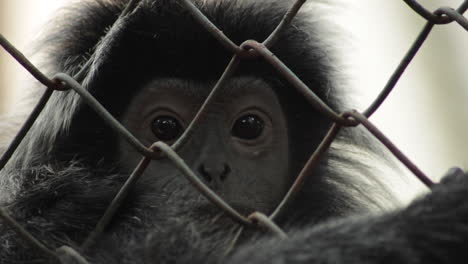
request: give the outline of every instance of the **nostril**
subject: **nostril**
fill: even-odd
[[[227,177],[227,176],[231,171],[230,167],[226,164],[225,163],[223,171],[220,176],[220,179],[224,181]]]
[[[200,174],[208,183],[212,181],[212,177],[211,176],[207,171],[203,164],[199,166],[198,171]]]

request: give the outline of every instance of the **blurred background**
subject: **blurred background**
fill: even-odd
[[[436,180],[451,166],[460,166],[468,170],[468,104],[468,33],[457,24],[453,23],[448,25],[436,26],[426,42],[397,85],[395,90],[372,118],[373,122],[425,172]],[[346,64],[351,71],[350,89],[355,96],[358,109],[362,110],[376,97],[426,22],[401,1],[375,0],[361,0],[349,3],[331,18],[344,27],[350,34],[349,41],[344,41]],[[49,16],[68,0],[0,0],[0,32],[27,55],[31,55],[31,48]],[[30,76],[0,48],[0,113],[6,113],[15,109],[28,86]],[[426,0],[421,2],[429,11],[441,6],[457,7],[463,0]],[[329,9],[332,15],[335,10]]]

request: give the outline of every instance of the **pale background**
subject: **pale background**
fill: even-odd
[[[372,121],[425,172],[436,180],[450,167],[456,165],[468,169],[468,141],[466,137],[468,133],[468,107],[466,102],[468,98],[468,33],[456,24],[437,26],[422,49],[382,108],[373,116]],[[361,0],[359,1],[348,1],[346,7],[334,19],[346,27],[351,33],[352,52],[348,53],[347,63],[352,70],[352,85],[358,100],[359,109],[364,109],[378,93],[398,64],[423,26],[425,21],[407,7],[402,1],[376,0]],[[0,0],[0,32],[26,54],[30,54],[31,44],[39,34],[48,16],[67,0]],[[4,112],[13,109],[23,94],[25,83],[30,82],[24,70],[0,49],[0,111]],[[457,7],[463,0],[423,0],[422,2],[430,11],[444,5]],[[342,45],[347,47],[351,44],[346,42]]]

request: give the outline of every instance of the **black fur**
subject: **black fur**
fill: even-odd
[[[327,223],[313,228],[293,232],[290,239],[282,241],[267,239],[239,251],[228,263],[386,263],[466,263],[467,258],[468,210],[465,200],[468,194],[468,175],[459,170],[451,170],[439,185],[435,187],[430,195],[415,201],[406,208],[398,211],[376,216],[368,216],[352,217]]]
[[[433,255],[446,263],[461,252],[449,250],[448,245],[460,247],[466,227],[459,222],[467,217],[461,201],[467,191],[466,178],[459,177],[438,187],[432,195],[401,211],[380,216],[348,218],[315,226],[330,219],[369,211],[369,207],[379,206],[384,195],[378,179],[366,176],[372,172],[366,165],[352,157],[352,152],[364,150],[363,155],[381,154],[375,148],[365,146],[369,140],[358,133],[344,131],[338,140],[347,147],[331,151],[305,185],[299,197],[290,209],[287,219],[281,219],[280,224],[290,232],[291,239],[263,238],[256,244],[245,238],[242,246],[224,260],[224,251],[239,226],[229,219],[214,220],[220,211],[191,211],[190,194],[181,191],[170,194],[149,188],[151,179],[144,179],[135,187],[108,230],[91,251],[83,253],[93,263],[205,263],[230,261],[234,263],[308,263],[314,261],[318,263],[382,262],[429,263]],[[92,68],[83,84],[116,118],[120,117],[138,87],[157,77],[175,77],[210,82],[218,79],[232,55],[201,27],[177,1],[161,0],[143,0],[137,9],[113,25],[128,0],[94,0],[73,5],[59,20],[44,44],[50,57],[51,72],[76,73],[93,52],[96,56]],[[128,175],[120,170],[116,147],[117,136],[74,92],[54,93],[46,109],[1,175],[1,202],[13,217],[37,238],[53,249],[65,244],[76,248],[84,241]],[[301,15],[271,50],[326,102],[338,111],[344,109],[341,92],[336,90],[332,76],[334,69],[330,63],[317,29],[320,25],[310,23]],[[274,87],[286,112],[290,128],[293,168],[296,175],[332,123],[311,108],[301,96],[269,66],[261,60],[243,62],[237,75],[260,77]],[[237,44],[251,38],[262,41],[272,32],[291,3],[287,1],[253,1],[222,0],[218,1],[194,1],[201,10]],[[0,263],[41,263],[49,261],[13,233],[8,226],[0,224]],[[458,228],[456,234],[443,225],[446,221],[451,221]],[[251,230],[246,232],[254,237],[258,232]],[[367,192],[371,185],[377,192]]]

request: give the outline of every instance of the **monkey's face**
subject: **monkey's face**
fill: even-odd
[[[189,140],[177,152],[197,175],[214,191],[233,207],[246,214],[256,211],[268,213],[276,206],[284,195],[292,179],[289,169],[289,143],[286,119],[276,94],[268,84],[258,79],[244,77],[231,80],[216,96]],[[177,140],[189,124],[213,87],[213,83],[202,83],[189,80],[175,79],[157,79],[142,87],[131,101],[122,118],[123,124],[135,135],[148,146],[157,141],[163,141],[171,145]],[[163,159],[151,162],[144,175],[144,183],[150,184],[155,193],[192,200],[191,207],[213,207],[210,203],[198,193],[169,160]],[[133,169],[142,156],[121,139],[120,144],[120,154],[123,167],[129,171]]]

